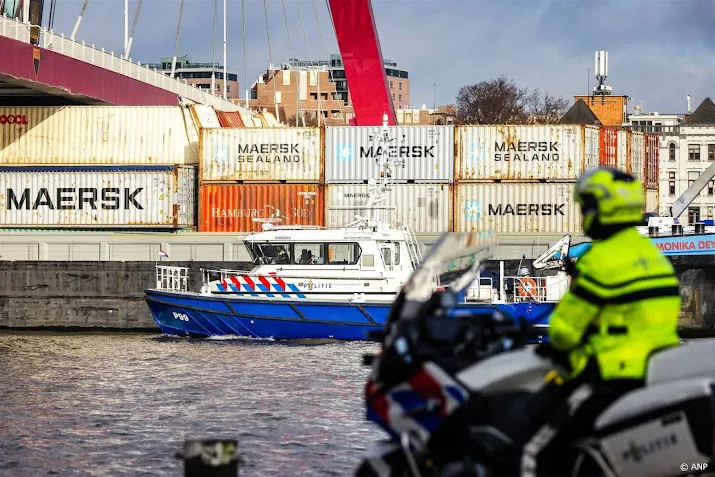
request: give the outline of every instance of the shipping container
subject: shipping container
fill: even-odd
[[[543,125],[515,126],[457,126],[457,154],[456,177],[457,181],[491,180],[574,180],[586,169],[598,165],[599,129],[595,127],[575,125]]]
[[[637,180],[642,182],[644,181],[645,161],[645,137],[643,132],[632,132],[630,139],[631,144],[630,149],[630,161],[627,171],[634,176]]]
[[[452,185],[443,183],[425,184],[402,184],[392,184],[390,191],[386,193],[386,200],[378,206],[383,207],[395,207],[395,210],[382,210],[376,212],[381,219],[397,227],[408,226],[416,233],[443,233],[451,230],[452,205]],[[333,227],[342,227],[355,220],[356,215],[364,216],[367,211],[363,208],[368,198],[368,184],[331,184],[326,186],[326,225]]]
[[[35,228],[39,227],[56,228],[194,228],[196,223],[196,166],[169,166],[0,166],[0,228]]]
[[[206,105],[199,105],[198,104],[189,106],[191,111],[196,125],[200,128],[217,128],[222,127],[215,110],[212,106]]]
[[[397,182],[413,181],[434,183],[439,182],[453,182],[454,158],[454,126],[389,126],[387,135],[392,139],[387,147],[377,141],[383,133],[382,127],[362,126],[326,127],[325,148],[325,167],[326,183],[363,183],[369,179],[378,177],[380,170],[377,160],[382,154],[405,159],[404,167],[396,167],[392,172],[393,180]]]
[[[199,196],[199,232],[250,232],[261,231],[263,223],[271,223],[275,225],[311,225],[322,226],[324,222],[324,197],[322,186],[317,184],[201,184]]]
[[[628,148],[629,142],[628,138],[630,131],[621,129],[616,127],[602,127],[600,131],[599,160],[599,166],[616,168],[625,171],[627,167]]]
[[[322,182],[321,145],[321,128],[283,128],[203,129],[201,133],[200,162],[200,171],[201,181],[250,181],[273,182],[283,181],[296,182]]]
[[[660,208],[659,199],[659,195],[658,190],[650,189],[646,189],[645,193],[646,197],[646,203],[645,212],[659,212]]]
[[[657,134],[647,133],[645,136],[645,173],[644,184],[647,189],[657,189],[659,182],[659,137]]]
[[[58,107],[0,107],[0,165],[41,164],[57,164],[62,165],[83,164],[109,165],[194,164],[198,162],[198,131],[190,110],[177,106],[154,107],[114,106],[62,106]]]
[[[239,112],[229,112],[217,111],[217,115],[220,123],[222,127],[229,128],[241,128],[246,127],[244,123]]]
[[[491,182],[485,183],[461,183],[456,186],[455,199],[455,231],[491,230],[497,233],[543,233],[552,234],[579,233],[581,229],[579,206],[574,203],[573,196],[575,183]]]

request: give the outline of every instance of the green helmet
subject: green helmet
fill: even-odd
[[[587,171],[579,177],[575,189],[575,200],[581,207],[584,232],[588,234],[591,229],[597,222],[604,226],[638,224],[642,219],[645,200],[642,184],[632,176],[614,168],[603,167]]]

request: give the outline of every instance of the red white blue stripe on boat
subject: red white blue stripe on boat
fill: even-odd
[[[307,298],[298,288],[295,284],[286,282],[274,272],[269,272],[268,276],[259,276],[237,275],[224,280],[217,284],[218,290],[224,292],[233,291],[238,296],[251,295],[249,296],[274,298],[277,295],[269,292],[276,291],[284,298],[291,298],[293,294],[299,298]],[[255,291],[265,292],[260,294]]]

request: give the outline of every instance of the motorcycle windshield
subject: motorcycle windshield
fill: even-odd
[[[456,296],[470,286],[478,276],[480,268],[483,262],[491,257],[497,241],[497,235],[491,231],[475,232],[452,232],[443,234],[405,284],[402,290],[406,302],[423,303],[429,300],[437,288],[449,288]]]

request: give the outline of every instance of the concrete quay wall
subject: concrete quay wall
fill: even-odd
[[[158,329],[144,300],[144,290],[156,287],[155,262],[119,262],[17,261],[13,262],[0,262],[0,328],[46,328],[50,329],[97,328],[124,330]],[[172,265],[191,267],[189,289],[198,290],[202,282],[200,268],[248,269],[251,264],[246,262],[172,262]]]

